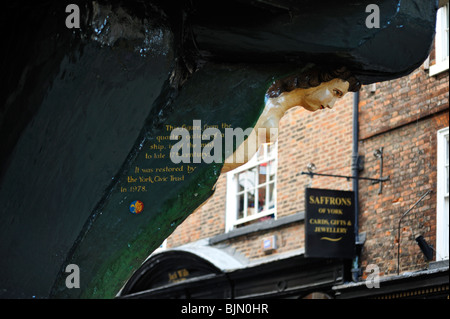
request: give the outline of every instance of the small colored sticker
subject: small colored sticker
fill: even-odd
[[[142,212],[144,207],[144,205],[142,201],[136,200],[137,201],[133,201],[130,205],[130,212],[136,214],[138,214]]]

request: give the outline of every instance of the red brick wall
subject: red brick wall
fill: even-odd
[[[420,67],[410,75],[396,80],[383,82],[376,84],[376,91],[374,94],[370,93],[367,87],[361,92],[360,109],[360,139],[364,140],[378,134],[384,134],[395,128],[421,119],[434,113],[448,109],[448,92],[449,88],[448,83],[448,71],[440,74],[435,77],[429,77],[427,71]]]
[[[345,179],[322,177],[316,177],[312,179],[306,175],[301,175],[301,171],[306,172],[308,163],[315,163],[317,173],[351,175],[352,135],[352,102],[353,94],[349,93],[331,110],[318,111],[313,113],[300,108],[291,109],[280,121],[279,147],[278,151],[277,210],[278,217],[286,216],[298,212],[304,211],[304,190],[307,186],[317,188],[326,188],[342,190],[351,190],[352,182]]]
[[[433,190],[432,194],[423,201],[405,217],[401,225],[401,271],[425,268],[426,264],[417,244],[414,240],[414,234],[421,232],[427,241],[435,247],[436,213],[436,133],[440,128],[448,126],[448,115],[442,112],[427,119],[401,127],[386,134],[380,135],[362,142],[361,152],[366,154],[365,170],[362,176],[379,177],[379,160],[372,155],[374,149],[384,146],[384,155],[383,176],[390,176],[390,180],[383,184],[382,194],[378,195],[378,185],[373,185],[367,181],[360,181],[360,232],[367,232],[367,238],[363,252],[362,262],[363,268],[368,264],[377,264],[382,272],[386,274],[392,274],[396,272],[397,262],[397,245],[398,241],[397,228],[400,216],[405,212],[428,190]]]
[[[225,216],[226,194],[226,175],[221,175],[216,184],[216,189],[214,195],[203,205],[193,213],[179,226],[177,228],[167,240],[167,248],[174,247],[196,241],[200,239],[211,237],[224,232],[225,228]]]
[[[243,256],[250,260],[254,260],[269,255],[262,250],[262,242],[263,238],[272,235],[276,235],[277,244],[277,248],[275,251],[271,251],[270,254],[276,254],[288,252],[300,248],[304,248],[304,230],[303,223],[297,223],[288,226],[247,235],[231,239],[220,244],[229,245],[234,248]]]
[[[400,272],[425,269],[426,262],[415,240],[414,234],[422,233],[429,244],[436,246],[436,135],[438,130],[448,126],[449,119],[448,114],[448,71],[431,78],[426,70],[421,66],[410,75],[396,80],[378,83],[375,94],[370,93],[366,86],[361,92],[360,115],[360,154],[365,155],[365,169],[361,176],[379,177],[379,160],[373,156],[373,150],[384,146],[384,155],[383,176],[390,176],[390,181],[383,184],[383,192],[378,196],[378,186],[364,181],[360,181],[360,232],[367,232],[367,240],[363,248],[362,261],[363,269],[369,264],[378,264],[382,275],[395,274],[397,269],[397,255],[398,241],[397,228],[400,216],[406,211],[429,189],[434,192],[405,217],[401,225],[400,246]]]

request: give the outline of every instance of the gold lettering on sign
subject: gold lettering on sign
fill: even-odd
[[[155,140],[143,148],[142,159],[139,164],[130,170],[124,182],[120,187],[120,193],[126,193],[151,192],[152,187],[157,187],[161,184],[179,183],[188,179],[187,175],[193,174],[198,166],[194,165],[181,165],[173,163],[170,158],[170,152],[174,142],[170,138],[171,131],[178,127],[186,128],[188,131],[212,128],[219,129],[229,128],[232,124],[224,123],[218,124],[204,124],[202,127],[184,124],[180,126],[170,125],[165,125],[165,131],[160,135],[156,136]],[[215,141],[201,141],[202,136],[200,134],[198,142],[189,143],[189,147],[191,151],[187,156],[191,157],[198,156],[202,157],[202,154],[195,151],[199,145],[203,148],[209,144],[210,146]]]
[[[340,241],[343,237],[336,238],[322,237],[321,236],[320,240],[326,240],[335,242]]]
[[[179,282],[185,280],[186,280],[189,275],[189,271],[186,269],[185,268],[169,273],[168,274],[169,282],[172,283]]]
[[[347,228],[341,227],[322,227],[316,226],[314,230],[314,232],[323,233],[337,233],[346,234],[347,232]]]
[[[341,197],[320,196],[309,195],[309,204],[318,205],[322,205],[343,206],[351,206],[352,202],[351,203],[351,198]]]

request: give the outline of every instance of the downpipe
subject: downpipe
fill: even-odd
[[[359,229],[358,225],[359,207],[359,183],[358,179],[359,171],[359,107],[360,94],[359,91],[353,93],[353,117],[352,130],[353,134],[352,138],[353,142],[352,151],[352,165],[351,167],[353,179],[352,180],[352,187],[354,194],[354,220],[355,242],[355,255],[353,260],[351,272],[352,276],[352,281],[357,282],[361,274],[361,270],[359,266],[360,247],[359,242]]]

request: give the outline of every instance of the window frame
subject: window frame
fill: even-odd
[[[448,183],[449,175],[449,168],[448,164],[449,156],[449,127],[437,131],[437,186],[436,219],[436,260],[449,260],[449,225],[448,227],[449,219],[449,187]]]
[[[429,71],[429,75],[432,76],[436,75],[449,69],[449,17],[449,0],[438,9],[436,16],[436,24],[435,47],[435,64],[430,66]],[[445,49],[445,55],[443,53]]]
[[[245,164],[227,173],[226,214],[225,233],[237,228],[240,225],[272,215],[277,219],[277,176],[278,154],[278,147],[277,142],[262,144],[255,155]],[[273,208],[270,208],[261,212],[257,212],[257,204],[256,202],[255,212],[251,215],[246,215],[244,211],[244,217],[238,219],[238,196],[244,194],[245,201],[248,201],[247,196],[250,190],[246,188],[240,191],[238,189],[238,179],[240,174],[255,168],[258,173],[258,167],[262,164],[271,162],[275,170],[275,171],[273,180],[267,181],[261,184],[256,176],[256,183],[253,189],[255,190],[255,194],[260,187],[265,187],[265,194],[267,198],[271,183],[273,186]],[[268,153],[268,146],[271,145],[272,150]],[[245,212],[247,207],[247,205],[244,205]],[[261,156],[261,150],[264,155]]]

